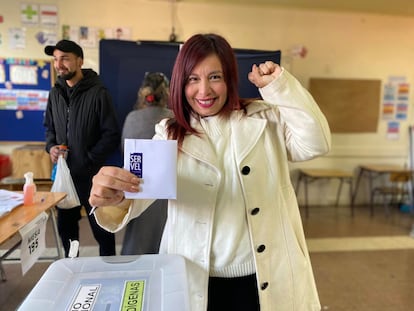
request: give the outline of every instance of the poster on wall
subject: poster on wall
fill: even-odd
[[[394,140],[399,138],[400,130],[400,123],[395,121],[389,121],[387,125],[387,138],[391,140]]]
[[[120,40],[131,40],[131,29],[127,27],[116,27],[113,32],[113,36],[112,38]]]
[[[23,3],[22,3],[20,7],[21,9],[20,14],[21,12],[21,22],[23,25],[32,26],[37,26],[39,23],[39,7],[37,4],[29,3],[31,4]]]
[[[84,47],[96,48],[97,46],[97,35],[96,28],[92,27],[82,26],[79,29],[79,44]]]
[[[9,48],[13,50],[18,49],[25,49],[26,47],[26,30],[27,29],[23,28],[13,27],[15,28],[9,28],[8,30],[9,44]]]
[[[386,135],[387,139],[394,140],[400,137],[401,124],[399,122],[407,120],[409,103],[409,89],[410,87],[405,76],[390,76],[387,81],[384,85],[383,99],[382,104],[382,119],[387,121],[387,130]]]
[[[98,44],[101,39],[107,39],[130,40],[131,38],[131,29],[127,27],[121,27],[111,28],[107,27],[105,28],[82,26],[62,25],[62,38],[67,40],[71,40],[79,43],[83,47],[95,48],[98,47]]]
[[[57,6],[53,5],[41,5],[40,8],[40,23],[42,26],[51,27],[57,27],[58,25],[58,11]]]
[[[406,77],[400,76],[393,76],[388,78],[388,82],[384,84],[383,100],[382,109],[382,119],[385,120],[400,121],[407,120],[408,109],[409,105],[409,90],[410,86],[406,81]]]
[[[52,45],[56,44],[57,40],[57,34],[55,31],[51,31],[45,30],[44,31],[40,31],[36,33],[35,37],[38,43],[45,46],[48,45]]]

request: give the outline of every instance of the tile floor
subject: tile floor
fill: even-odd
[[[371,219],[367,208],[356,208],[354,219],[350,215],[349,208],[340,207],[332,208],[315,208],[311,209],[309,218],[303,220],[315,276],[323,310],[338,311],[405,311],[414,310],[414,238],[410,237],[414,218],[411,214],[400,213],[397,209],[388,217],[380,208]]]
[[[323,310],[336,311],[405,311],[414,310],[414,239],[410,235],[414,219],[413,215],[394,210],[391,215],[387,215],[379,208],[374,217],[369,216],[368,207],[356,207],[354,219],[350,215],[350,209],[346,206],[338,207],[311,207],[309,217],[303,219],[303,224],[308,243],[315,276]],[[9,261],[4,264],[8,280],[0,283],[0,310],[8,311],[15,310],[30,291],[51,263],[43,260],[37,263],[22,277],[19,261]],[[82,219],[81,224],[82,230],[80,256],[97,256],[97,250],[86,219]],[[56,253],[51,232],[47,242],[49,255]],[[123,232],[117,235],[117,243],[120,248]],[[11,257],[19,256],[17,251]]]

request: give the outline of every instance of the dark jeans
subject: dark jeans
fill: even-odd
[[[101,228],[96,222],[94,215],[89,215],[91,208],[88,201],[92,182],[83,180],[76,180],[74,177],[74,182],[81,204],[84,206],[87,213],[89,222],[95,239],[99,245],[99,256],[109,256],[116,255],[115,244],[115,235]],[[79,240],[79,221],[81,218],[81,206],[69,209],[63,209],[57,208],[57,220],[58,230],[65,252],[65,257],[68,257],[71,240]]]
[[[255,274],[243,277],[229,278],[209,277],[208,297],[208,311],[260,311],[257,283]]]

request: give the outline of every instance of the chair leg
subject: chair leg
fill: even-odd
[[[339,182],[339,185],[336,196],[335,207],[338,207],[340,198],[340,196],[342,189],[343,183],[343,179],[341,178]]]
[[[370,201],[370,216],[373,217],[374,215],[374,207],[375,203],[374,201],[375,195],[375,191],[376,190],[372,191]]]
[[[393,202],[394,199],[392,194],[390,197],[389,203],[388,201],[387,203],[386,196],[386,195],[384,195],[384,209],[387,216],[390,216],[390,207]]]
[[[353,198],[352,199],[353,193],[353,185],[352,178],[350,178],[349,181],[349,192],[350,196],[351,212],[351,217],[354,217],[354,210],[355,206]]]

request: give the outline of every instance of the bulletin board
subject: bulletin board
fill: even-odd
[[[377,132],[381,95],[381,80],[357,79],[339,79],[317,78],[310,78],[309,90],[325,115],[328,121],[332,133],[360,133]]]
[[[0,141],[45,141],[45,130],[43,126],[44,113],[47,103],[48,94],[54,80],[52,68],[50,61],[42,60],[7,58],[0,58]]]

